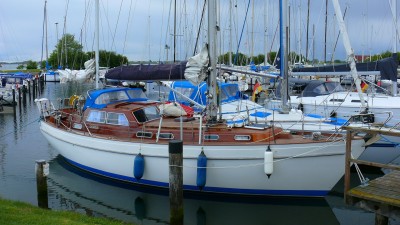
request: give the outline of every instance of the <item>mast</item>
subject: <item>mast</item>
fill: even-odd
[[[95,77],[96,89],[100,88],[99,87],[99,0],[96,0],[95,5],[95,9],[96,13],[95,18],[96,16],[95,27],[95,68]]]
[[[45,7],[44,11],[45,15],[45,41],[46,57],[46,66],[47,68],[48,60],[48,36],[47,38],[48,34],[47,36],[48,29],[47,18],[47,0],[45,2]]]
[[[309,45],[309,24],[310,8],[310,0],[308,0],[307,18],[306,36],[306,50],[305,61],[307,64],[308,59]]]
[[[391,7],[392,11],[393,23],[394,31],[393,29],[394,34],[393,47],[393,53],[397,53],[397,43],[398,39],[397,26],[397,2],[396,0],[392,0]],[[392,94],[393,96],[397,96],[397,81],[392,81]]]
[[[47,21],[46,10],[47,0],[46,0],[44,6],[44,13],[42,29],[42,41],[41,58],[41,65],[43,62],[43,55],[44,47],[44,43],[43,43],[46,37],[46,40],[47,40]],[[47,52],[47,41],[46,42],[45,40],[46,50]],[[47,63],[47,59],[46,57],[46,61]]]
[[[342,34],[343,43],[346,50],[347,55],[349,59],[350,66],[351,72],[353,78],[360,98],[361,104],[362,107],[365,108],[365,103],[360,84],[361,83],[359,78],[358,78],[356,66],[353,49],[351,47],[350,41],[348,35],[340,7],[338,0],[332,0],[334,9],[336,13],[337,16],[336,16],[338,23],[340,31]]]
[[[288,71],[287,72],[288,66],[288,59],[287,61],[288,51],[287,47],[288,45],[288,29],[287,20],[288,20],[287,16],[288,4],[287,0],[280,0],[279,4],[280,10],[279,8],[280,16],[280,53],[281,57],[280,74],[282,80],[281,82],[282,110],[283,112],[287,112],[289,107],[288,106]]]
[[[229,3],[229,66],[232,66],[232,54],[233,50],[232,45],[232,0],[230,0]]]
[[[268,31],[267,26],[268,22],[268,18],[267,14],[268,10],[268,3],[270,2],[264,2],[264,55],[265,53],[264,60],[264,65],[266,66],[268,63],[268,50],[267,45],[268,41],[267,39]]]
[[[57,47],[57,67],[60,66],[60,59],[58,58],[60,58],[59,54],[60,56],[60,52],[59,49],[58,44],[56,45]],[[56,36],[57,42],[55,43],[58,43],[59,38],[58,33],[58,22],[55,23],[56,27]]]
[[[326,53],[327,43],[327,20],[328,16],[327,18],[328,14],[328,0],[326,0],[326,5],[325,9],[326,7],[325,16],[325,31],[324,46],[324,64],[326,64],[326,57],[327,51]]]
[[[208,124],[216,123],[217,119],[217,84],[216,79],[217,75],[216,66],[217,56],[216,58],[217,45],[216,41],[217,37],[218,26],[216,18],[217,13],[216,0],[208,0],[208,36],[210,63],[210,73],[207,82],[208,87],[208,91],[207,95],[208,101],[206,111],[206,117]]]
[[[173,61],[175,64],[176,60],[176,10],[177,12],[176,0],[174,2],[174,40],[173,38],[174,42],[174,48]]]

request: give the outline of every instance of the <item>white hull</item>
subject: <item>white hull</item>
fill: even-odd
[[[292,107],[297,107],[302,103],[301,107],[306,115],[319,115],[323,117],[329,117],[331,112],[336,112],[337,117],[348,119],[353,115],[359,114],[363,110],[359,101],[359,96],[357,92],[341,93],[334,93],[328,96],[304,97],[299,97],[291,96]],[[385,125],[390,127],[400,122],[400,101],[400,97],[396,97],[384,95],[369,96],[364,94],[365,101],[369,102],[367,105],[370,112],[374,113],[374,117],[375,123],[385,123]],[[383,135],[381,139],[368,147],[360,157],[360,159],[384,164],[392,162],[400,157],[400,150],[396,147],[400,142],[399,138],[387,136]],[[343,99],[343,101],[333,101],[336,99]],[[390,118],[389,113],[393,116]]]
[[[348,92],[340,92],[338,93],[334,93],[328,96],[302,97],[291,96],[291,102],[294,107],[296,107],[301,103],[304,109],[304,113],[309,114],[317,114],[323,116],[329,116],[332,111],[336,112],[338,118],[349,118],[353,115],[360,113],[364,109],[362,109],[358,93],[354,92],[346,93]],[[368,107],[369,111],[375,114],[375,122],[381,123],[386,122],[386,126],[393,126],[400,122],[400,103],[400,96],[390,96],[377,94],[373,96],[364,94],[364,100],[367,101],[366,107]],[[385,121],[389,118],[389,112],[393,112],[393,116],[389,121]]]
[[[344,167],[345,141],[340,141],[333,143],[300,144],[282,145],[270,145],[274,155],[274,171],[269,180],[264,171],[264,152],[268,147],[264,145],[252,146],[245,145],[235,146],[204,146],[204,152],[208,157],[207,170],[207,180],[203,192],[242,194],[276,195],[287,196],[325,196],[344,174]],[[49,142],[53,146],[72,164],[88,171],[116,179],[148,185],[167,188],[169,180],[168,151],[168,145],[158,144],[149,144],[117,141],[86,136],[58,129],[41,121],[41,131]],[[197,158],[203,146],[185,144],[183,150],[183,182],[185,190],[200,191],[196,185],[197,163]],[[134,160],[139,151],[144,157],[145,161],[144,176],[138,181],[133,177]],[[352,155],[357,158],[363,151],[363,140],[353,140]]]
[[[48,177],[49,189],[56,198],[53,200],[48,200],[60,204],[62,208],[79,212],[86,211],[90,211],[91,215],[99,215],[136,224],[169,224],[170,219],[169,210],[170,201],[168,196],[168,192],[161,192],[157,189],[153,194],[152,189],[145,189],[132,187],[125,185],[110,183],[103,179],[99,179],[95,177],[82,176],[79,171],[70,170],[69,165],[64,165],[63,158],[50,163],[50,173]],[[270,198],[261,205],[259,200],[253,198],[248,202],[242,202],[220,201],[213,199],[191,199],[189,195],[183,199],[184,214],[184,225],[201,224],[218,224],[241,225],[246,224],[259,225],[271,223],[271,221],[279,221],[280,224],[320,224],[321,221],[336,221],[335,216],[327,205],[325,199],[314,198],[308,199],[299,199],[289,202]],[[290,217],[282,217],[281,215],[287,213],[288,205],[292,211]],[[317,214],[319,219],[308,216],[311,214]],[[265,216],[265,212],[268,212],[268,216]],[[205,223],[199,223],[199,219]],[[251,202],[251,200],[256,200],[256,202]],[[51,208],[54,209],[54,203]]]

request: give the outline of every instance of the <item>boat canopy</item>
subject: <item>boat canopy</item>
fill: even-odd
[[[356,63],[356,68],[359,73],[371,71],[379,71],[382,79],[392,80],[393,81],[397,81],[397,68],[399,64],[396,52],[391,57],[372,62]],[[305,72],[315,73],[322,72],[320,73],[327,72],[350,72],[350,64],[341,64],[339,65],[332,65],[317,67],[311,67],[293,68],[292,72],[297,73],[295,72],[300,72],[307,73]]]
[[[292,78],[289,78],[289,89],[291,90],[290,95],[294,95],[304,97],[313,97],[323,95],[327,95],[331,94],[335,92],[338,92],[345,91],[339,82],[326,81],[320,80],[312,80]],[[275,93],[276,97],[280,98],[281,95],[280,90],[281,83],[279,83],[277,89],[276,87]]]
[[[168,99],[170,101],[176,101],[186,105],[190,105],[189,101],[178,95],[174,92],[178,92],[188,97],[198,103],[202,105],[206,105],[206,97],[207,85],[205,81],[196,86],[192,84],[188,81],[176,81],[171,84],[171,88],[175,90],[175,91],[170,91]],[[234,83],[226,83],[218,82],[218,85],[220,93],[220,102],[222,103],[231,102],[243,98],[243,94],[240,92],[238,84]]]
[[[136,102],[145,101],[149,100],[141,88],[110,88],[107,89],[92,90],[88,92],[88,97],[82,110],[89,108],[93,108],[100,109],[105,108],[109,104],[121,102]]]
[[[116,67],[107,71],[105,75],[105,79],[123,80],[130,81],[153,81],[180,80],[184,80],[184,72],[186,67],[187,61],[183,61],[179,63],[169,64],[145,65],[127,65]]]

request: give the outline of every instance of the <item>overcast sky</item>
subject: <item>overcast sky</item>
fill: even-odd
[[[146,61],[173,60],[173,0],[171,5],[171,0],[150,0],[146,1],[132,0],[100,0],[100,49],[116,52],[127,56],[129,60],[134,61],[138,60]],[[220,0],[220,13],[219,18],[221,30],[220,42],[220,52],[230,51],[229,43],[232,43],[232,51],[236,52],[239,45],[240,52],[249,55],[263,54],[265,44],[268,50],[277,51],[279,34],[275,35],[275,31],[278,25],[278,0],[259,0],[251,1],[245,26],[242,32],[248,0],[232,0],[234,6],[232,12],[232,39],[229,30],[229,0]],[[45,0],[0,0],[0,61],[6,61],[41,60],[42,56],[43,25]],[[356,54],[377,54],[394,48],[393,21],[389,0],[340,0],[342,12],[347,8],[345,20],[351,43]],[[84,51],[92,51],[94,44],[94,0],[47,0],[47,6],[48,44],[49,54],[54,50],[57,40],[64,32],[73,34],[76,40],[84,45]],[[176,59],[182,60],[192,55],[196,40],[203,4],[203,0],[177,0]],[[311,0],[309,30],[309,41],[308,54],[311,59],[315,51],[315,58],[324,59],[325,31],[325,0]],[[291,50],[306,55],[307,8],[307,0],[289,0],[290,7],[291,39]],[[345,59],[346,55],[340,38],[336,51],[334,45],[338,32],[338,28],[331,0],[328,0],[328,15],[326,51],[329,60],[333,53],[335,59]],[[205,25],[200,29],[199,46],[203,45],[206,41]],[[264,16],[267,11],[267,24],[264,23]],[[166,45],[170,46],[167,56]],[[312,31],[315,25],[315,38]]]

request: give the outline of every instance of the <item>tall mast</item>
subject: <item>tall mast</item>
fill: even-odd
[[[309,45],[309,24],[310,8],[310,0],[308,0],[307,18],[306,36],[306,50],[305,61],[307,64],[308,59]]]
[[[45,2],[45,7],[44,11],[45,15],[45,41],[46,57],[46,64],[47,66],[48,56],[48,39],[47,35],[48,29],[47,24],[48,26],[47,21],[47,0]]]
[[[177,7],[176,0],[174,2],[174,47],[173,62],[176,62],[176,15]]]
[[[232,45],[232,0],[230,0],[229,3],[229,66],[232,66],[232,54],[233,50]]]
[[[58,47],[58,42],[59,38],[58,33],[58,22],[55,23],[56,27],[56,37],[57,43],[56,41],[57,45],[56,44],[57,48],[57,68],[60,64],[60,58],[59,60],[60,56],[60,51]]]
[[[287,47],[288,45],[288,29],[287,20],[288,20],[287,16],[288,4],[287,0],[280,0],[279,4],[280,10],[279,8],[280,16],[280,50],[281,60],[280,69],[280,73],[282,80],[281,85],[282,107],[282,111],[284,112],[288,111],[288,80],[287,82],[288,76],[288,59],[287,61],[288,51]]]
[[[268,63],[268,50],[267,45],[268,41],[267,39],[268,31],[267,26],[268,28],[268,18],[267,14],[268,10],[268,1],[264,2],[264,55],[265,53],[264,62],[265,67]]]
[[[95,4],[96,16],[95,14],[96,19],[95,24],[95,42],[96,40],[95,47],[95,77],[96,89],[100,88],[99,87],[99,0],[96,0]]]
[[[394,31],[393,29],[394,34],[393,47],[393,53],[397,53],[397,43],[398,39],[397,24],[397,2],[396,0],[392,0],[392,4],[391,2],[392,8],[393,23]],[[397,96],[397,81],[392,81],[392,94],[393,96]]]
[[[328,10],[328,0],[326,0],[326,5],[325,9],[326,7],[325,16],[325,31],[324,46],[324,63],[326,63],[326,59],[327,51],[326,53],[327,43],[327,26]]]
[[[217,36],[218,26],[216,18],[217,13],[216,0],[208,0],[208,36],[210,63],[210,73],[207,81],[208,87],[208,101],[206,111],[207,120],[209,124],[214,124],[217,120],[217,85],[216,78],[217,76],[216,65],[217,57],[216,59],[217,51],[217,42],[216,44]]]
[[[365,108],[365,104],[364,97],[363,97],[360,84],[361,82],[357,74],[356,64],[355,62],[353,49],[351,47],[350,41],[343,18],[342,14],[338,0],[332,0],[334,9],[336,13],[336,16],[340,31],[342,34],[343,43],[349,60],[351,72],[353,78],[359,95],[362,107]]]

